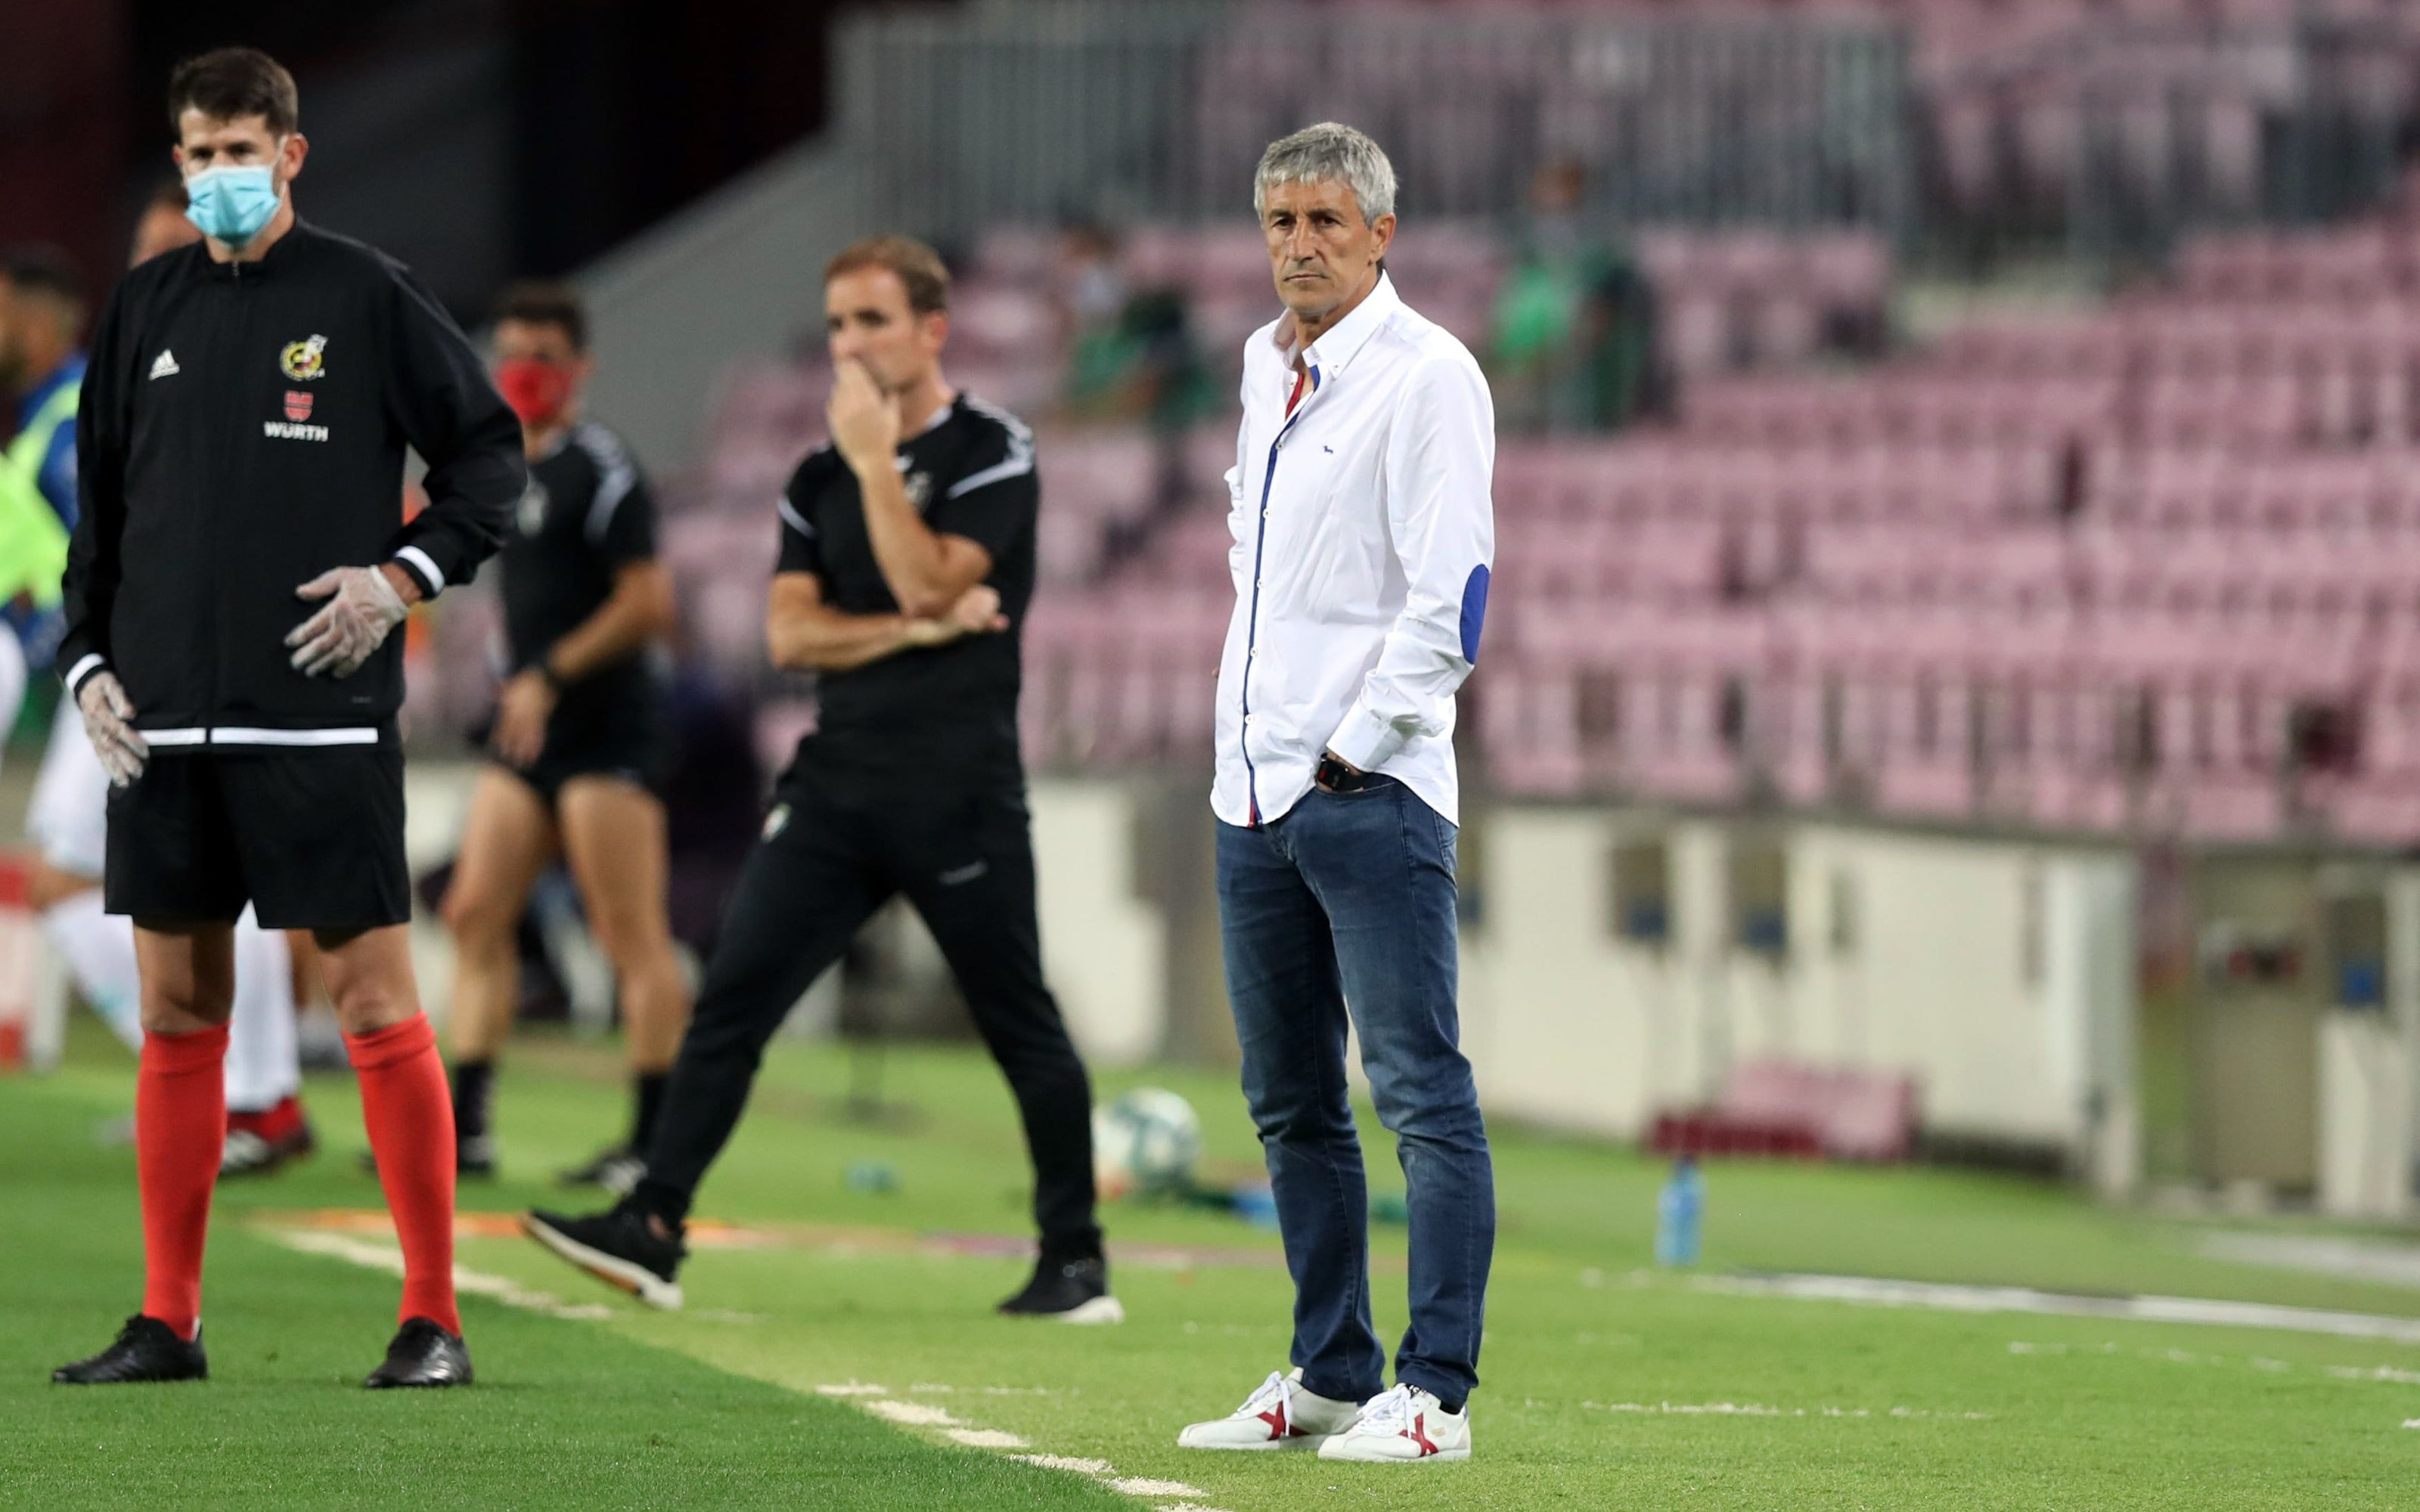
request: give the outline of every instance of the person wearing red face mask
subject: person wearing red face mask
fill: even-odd
[[[616,971],[633,1082],[634,1113],[628,1135],[563,1180],[625,1193],[644,1170],[641,1159],[691,1006],[668,924],[666,817],[659,791],[670,768],[672,738],[667,683],[652,651],[674,625],[669,572],[656,558],[654,503],[627,447],[607,428],[582,416],[581,393],[591,368],[582,304],[569,288],[530,283],[510,288],[496,308],[493,339],[496,385],[522,424],[530,479],[499,562],[510,661],[489,738],[493,762],[475,781],[462,847],[442,912],[457,946],[450,1024],[458,1172],[484,1175],[495,1169],[490,1107],[495,1064],[510,1027],[520,980],[516,931],[536,875],[559,855],[567,861],[597,939]]]

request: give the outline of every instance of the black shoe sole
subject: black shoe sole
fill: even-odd
[[[1016,1309],[1003,1305],[997,1310],[1004,1317],[1052,1321],[1076,1326],[1097,1326],[1120,1324],[1126,1320],[1123,1305],[1115,1296],[1106,1294],[1089,1300],[1071,1308],[1059,1311],[1046,1311]]]
[[[465,1387],[474,1384],[474,1378],[467,1365],[460,1375],[439,1378],[416,1377],[382,1378],[375,1373],[364,1381],[365,1390],[423,1390]]]
[[[77,1386],[134,1385],[167,1385],[193,1382],[206,1382],[209,1379],[205,1369],[195,1373],[172,1375],[149,1375],[138,1377],[94,1379],[78,1378],[56,1370],[50,1376],[53,1385]]]
[[[532,1213],[524,1212],[517,1220],[525,1233],[559,1257],[610,1286],[660,1310],[678,1311],[683,1305],[683,1292],[677,1281],[666,1280],[636,1263],[597,1249],[574,1239]]]

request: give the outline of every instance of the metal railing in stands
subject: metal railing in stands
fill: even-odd
[[[2209,228],[2257,224],[2307,224],[2335,221],[2378,204],[2396,185],[2401,153],[2412,136],[2420,33],[2391,18],[2333,21],[2285,16],[2260,21],[2118,18],[2092,22],[1973,61],[1923,81],[1924,248],[1984,267],[2010,255],[2064,255],[2105,272],[2163,261],[2183,236]]]
[[[1266,141],[1323,117],[1370,130],[1397,162],[1406,213],[1470,218],[1517,209],[1539,162],[1566,156],[1583,164],[1620,220],[1902,227],[1915,206],[1906,39],[1888,28],[1780,20],[1664,21],[1598,15],[1187,3],[1142,5],[1056,2],[985,6],[970,16],[881,14],[852,27],[843,53],[847,131],[896,167],[884,180],[894,218],[948,238],[1005,220],[1037,221],[1072,209],[1115,218],[1232,216],[1248,200],[1252,163]]]
[[[1066,212],[1187,218],[1233,215],[1262,144],[1314,118],[1342,118],[1373,131],[1398,162],[1406,213],[1475,218],[1517,209],[1537,163],[1565,157],[1585,167],[1596,207],[1618,224],[1871,225],[1916,253],[2072,255],[2105,269],[2164,256],[2179,236],[2215,224],[2325,222],[2371,205],[2387,191],[2412,131],[2420,29],[2400,18],[2092,19],[2006,49],[1918,68],[1911,31],[1885,23],[1745,11],[1708,21],[1585,10],[1112,0],[996,0],[970,11],[871,15],[852,29],[845,57],[847,131],[888,164],[883,189],[894,218],[946,238]]]

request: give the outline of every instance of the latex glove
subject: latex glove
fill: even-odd
[[[76,697],[88,740],[114,787],[130,787],[141,775],[147,760],[148,746],[131,722],[135,711],[119,680],[108,670],[99,670],[85,680]]]
[[[308,675],[316,676],[328,671],[340,678],[356,671],[378,650],[393,628],[406,618],[408,608],[380,567],[336,567],[297,587],[298,598],[329,602],[287,635],[285,644],[295,649],[290,665]]]

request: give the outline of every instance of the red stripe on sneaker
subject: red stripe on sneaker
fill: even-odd
[[[1410,1439],[1419,1446],[1420,1457],[1425,1458],[1438,1453],[1438,1446],[1425,1435],[1425,1413],[1416,1415],[1412,1427],[1404,1431],[1404,1436]]]

